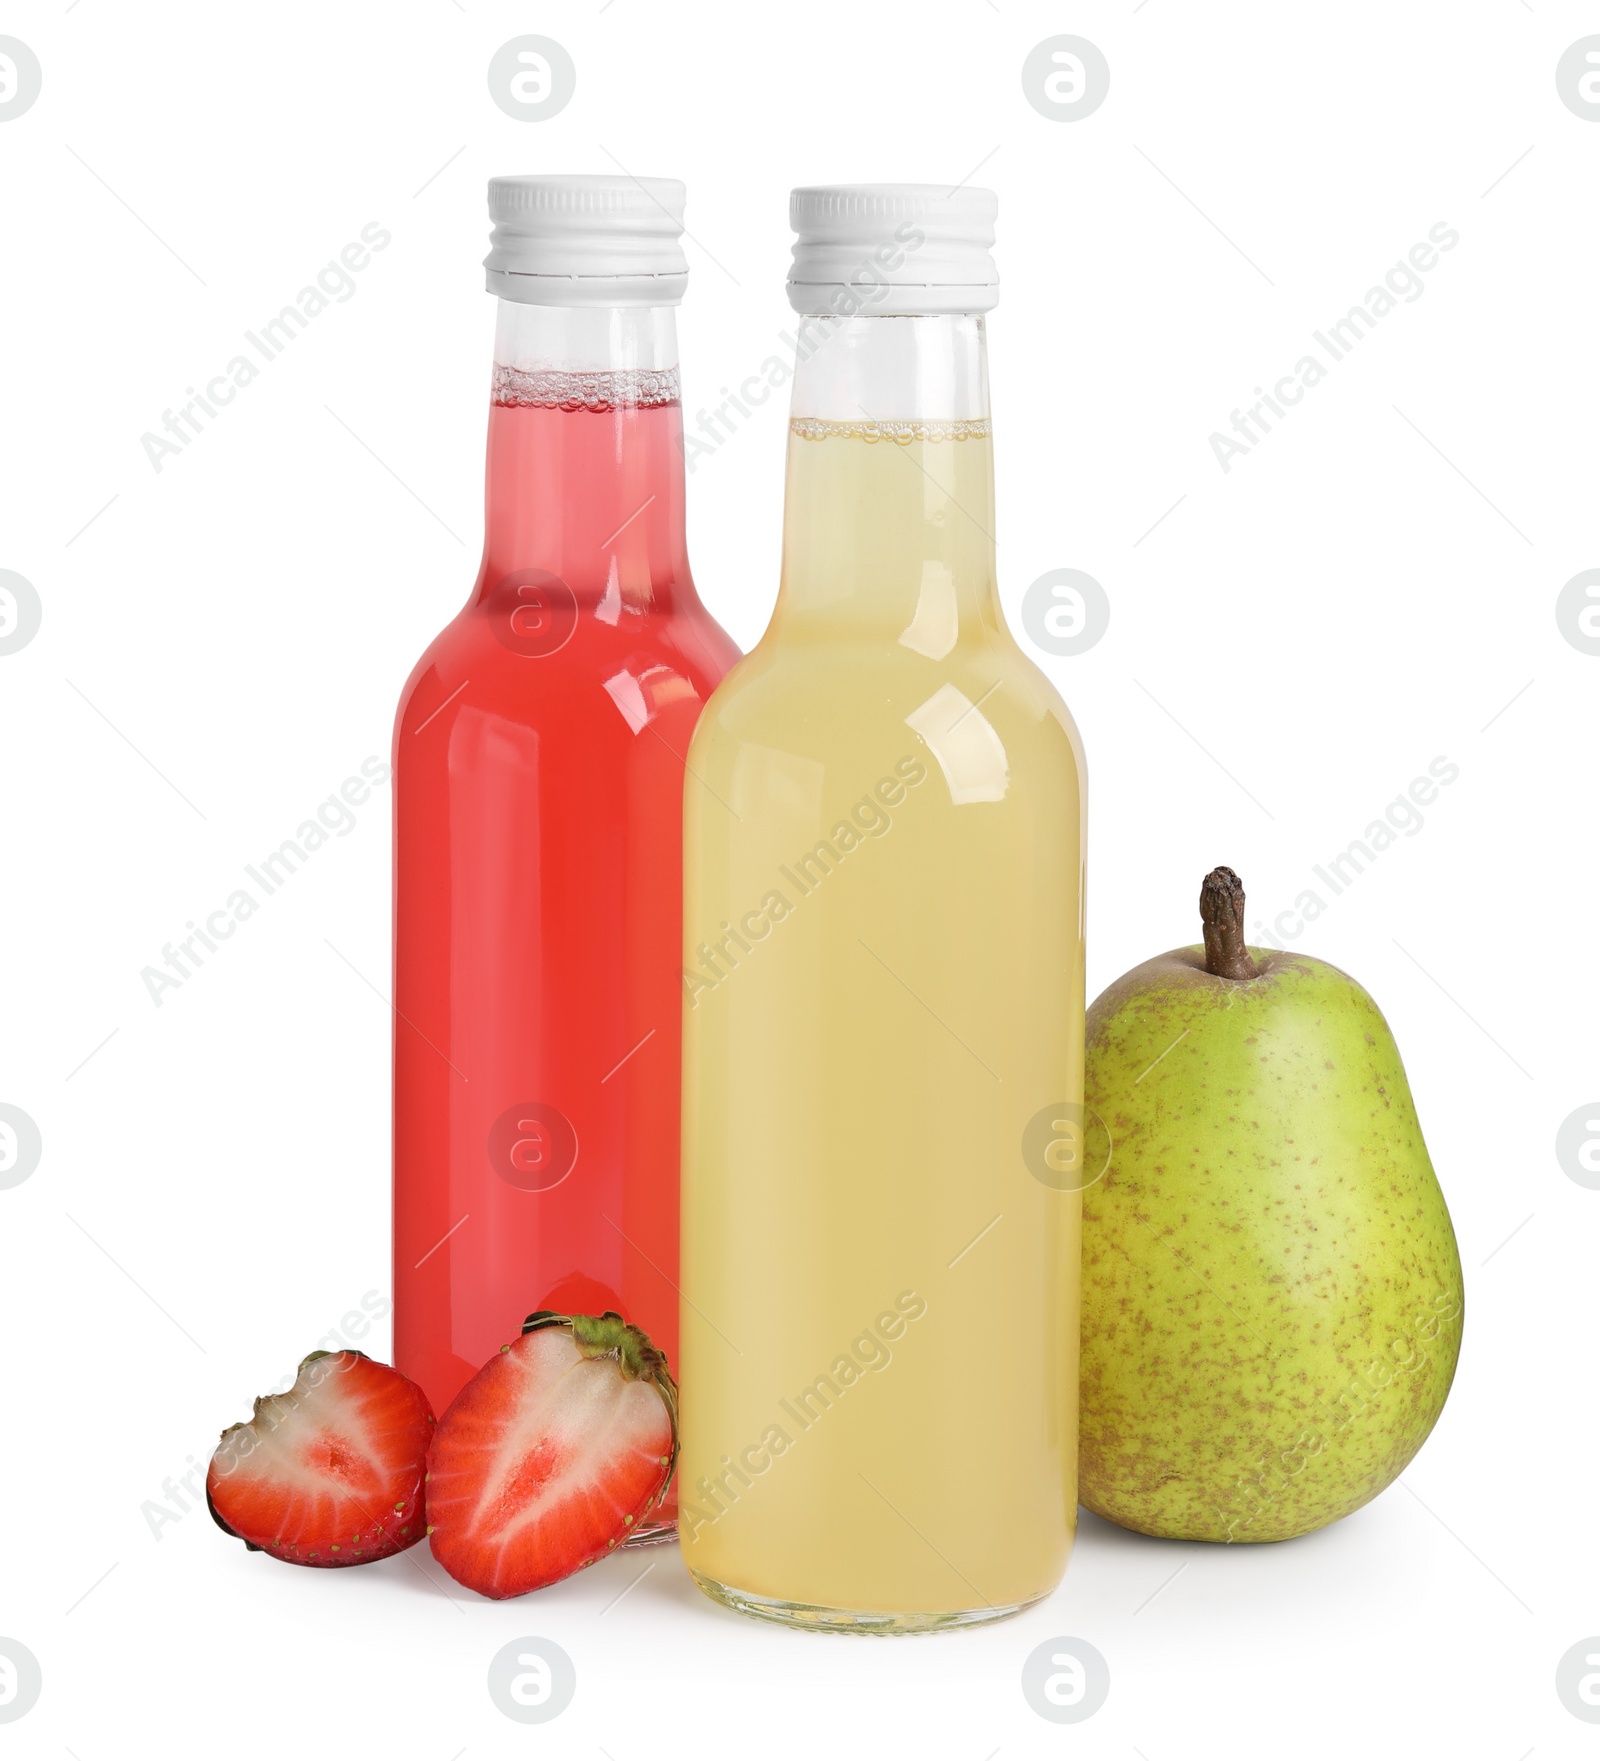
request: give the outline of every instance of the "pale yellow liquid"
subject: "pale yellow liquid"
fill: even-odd
[[[803,423],[791,431],[783,592],[773,629],[717,691],[695,734],[686,782],[686,972],[680,1529],[685,1560],[709,1592],[781,1617],[892,1630],[995,1617],[1046,1595],[1064,1572],[1075,1513],[1079,1196],[1035,1179],[1021,1154],[1024,1129],[1040,1109],[1083,1098],[1082,765],[1065,706],[1005,630],[994,594],[988,425],[939,428],[906,444]]]

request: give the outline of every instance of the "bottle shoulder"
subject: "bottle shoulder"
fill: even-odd
[[[720,685],[694,731],[686,766],[703,786],[686,797],[693,813],[714,795],[754,828],[800,803],[852,798],[864,787],[917,767],[944,780],[936,795],[955,816],[947,831],[958,838],[979,829],[969,814],[998,812],[1082,827],[1087,785],[1083,748],[1072,718],[1050,681],[1010,640],[955,650],[937,662],[884,645],[830,644],[807,653],[783,643],[759,645]]]
[[[402,687],[396,715],[396,735],[438,716],[449,719],[469,708],[526,726],[576,718],[607,719],[626,702],[688,701],[702,706],[738,655],[737,647],[698,601],[659,610],[576,605],[554,597],[537,605],[474,601],[463,608],[426,648]]]
[[[709,701],[696,738],[762,741],[780,729],[809,728],[818,740],[863,721],[891,722],[916,717],[931,703],[949,704],[957,714],[981,710],[988,721],[1001,717],[1018,733],[1033,726],[1046,741],[1061,736],[1081,755],[1081,742],[1072,714],[1051,680],[1005,631],[986,633],[986,640],[961,643],[939,658],[931,658],[892,641],[857,640],[810,643],[767,637],[731,668]]]

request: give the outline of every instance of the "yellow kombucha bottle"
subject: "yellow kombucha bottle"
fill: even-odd
[[[695,732],[686,776],[680,1532],[685,1560],[707,1594],[743,1611],[799,1625],[887,1632],[986,1622],[1049,1594],[1064,1571],[1075,1520],[1079,1206],[1071,1122],[1082,1102],[1084,778],[1080,744],[1063,702],[1007,631],[995,587],[992,449],[982,313],[995,303],[992,193],[908,185],[796,191],[793,300],[801,314],[789,436],[782,583],[769,631],[715,692]]]

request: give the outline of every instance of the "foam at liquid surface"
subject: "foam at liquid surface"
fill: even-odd
[[[834,438],[860,439],[870,444],[886,439],[900,445],[922,442],[958,441],[991,438],[991,426],[989,418],[928,420],[876,421],[835,421],[810,417],[791,419],[790,432],[798,438],[813,441]]]
[[[577,371],[542,368],[525,369],[497,363],[493,372],[492,397],[495,405],[599,411],[621,408],[655,407],[679,402],[680,378],[678,367]]]

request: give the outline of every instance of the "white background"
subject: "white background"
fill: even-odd
[[[1600,130],[1558,102],[1555,62],[1600,16],[1566,0],[1347,0],[1336,8],[1122,0],[1067,8],[998,0],[813,8],[419,0],[228,7],[17,0],[0,20],[43,64],[39,103],[0,129],[1,566],[26,575],[45,607],[38,639],[0,663],[6,842],[0,1095],[39,1122],[43,1163],[0,1201],[4,1509],[0,1628],[41,1660],[44,1696],[5,1739],[17,1756],[388,1753],[409,1757],[892,1754],[1121,1757],[1592,1754],[1596,1734],[1555,1697],[1557,1659],[1600,1626],[1594,1471],[1599,1197],[1561,1172],[1557,1126],[1597,1093],[1593,907],[1599,663],[1562,639],[1554,613],[1561,584],[1598,564],[1595,328]],[[139,975],[387,742],[400,683],[474,576],[493,303],[481,290],[491,172],[619,169],[687,180],[691,284],[680,322],[688,419],[785,346],[786,191],[804,180],[975,178],[999,189],[1002,303],[990,323],[1005,603],[1049,568],[1086,569],[1110,596],[1110,633],[1087,655],[1046,663],[1083,728],[1091,772],[1090,994],[1147,955],[1192,939],[1198,878],[1219,861],[1245,876],[1253,918],[1279,912],[1438,755],[1461,776],[1295,943],[1359,976],[1394,1025],[1468,1268],[1465,1350],[1450,1406],[1401,1485],[1329,1532],[1271,1548],[1154,1543],[1086,1519],[1065,1584],[1045,1606],[985,1633],[889,1643],[799,1636],[727,1615],[693,1591],[674,1553],[618,1559],[525,1602],[494,1605],[455,1591],[421,1551],[359,1572],[302,1573],[247,1553],[162,1492],[368,1292],[388,1293],[388,789],[157,1009]],[[691,550],[704,599],[744,647],[761,632],[776,588],[785,413],[775,400],[691,476]],[[1207,441],[1442,220],[1461,243],[1270,436],[1224,474]],[[157,474],[139,442],[373,220],[394,242],[201,436]],[[488,1658],[524,1634],[557,1639],[578,1671],[571,1709],[538,1731],[507,1722],[485,1693]],[[576,98],[550,121],[515,122],[490,103],[484,71],[496,47],[530,30],[556,37],[577,64]],[[1105,1708],[1072,1731],[1041,1721],[1019,1691],[1022,1659],[1058,1634],[1091,1640],[1112,1671]],[[1038,40],[1068,30],[1097,43],[1112,67],[1109,100],[1081,122],[1048,121],[1025,102],[1019,70]]]

